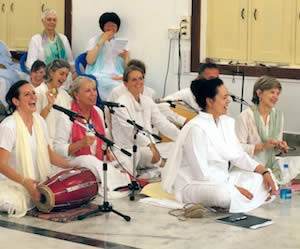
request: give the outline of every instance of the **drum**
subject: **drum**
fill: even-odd
[[[89,202],[95,198],[98,192],[98,184],[95,176],[90,170],[86,168],[81,167],[79,168],[74,168],[63,171],[57,174],[38,186],[41,196],[40,201],[36,203],[37,208],[42,212],[48,213],[53,210],[54,211],[58,211],[64,209],[69,209],[73,208],[78,207]]]

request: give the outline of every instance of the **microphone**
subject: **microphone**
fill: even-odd
[[[235,95],[231,93],[229,93],[229,95],[232,99],[234,102],[242,104],[250,107],[250,104],[246,101],[244,99],[240,98]]]
[[[64,113],[70,117],[71,118],[80,118],[85,120],[85,118],[76,112],[70,110],[63,107],[59,106],[55,104],[54,103],[53,108]]]
[[[156,98],[155,103],[159,104],[160,103],[167,103],[171,106],[170,107],[174,108],[176,107],[176,103],[181,102],[183,101],[179,99],[177,100],[169,100],[157,99]]]
[[[109,107],[125,107],[125,106],[119,103],[114,102],[104,101],[103,102],[101,99],[100,104],[105,105]]]

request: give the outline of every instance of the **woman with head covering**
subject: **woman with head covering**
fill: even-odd
[[[112,89],[122,83],[122,76],[126,65],[128,61],[128,52],[125,45],[127,42],[115,38],[116,34],[120,27],[121,21],[117,14],[113,12],[106,12],[100,16],[99,21],[99,25],[103,33],[95,36],[89,40],[87,48],[87,55],[86,59],[88,64],[87,70],[86,68],[87,73],[92,74],[97,78],[98,84],[98,88],[101,98],[106,99],[109,95]]]
[[[56,126],[57,126],[55,138],[53,144],[56,152],[66,159],[77,165],[90,168],[98,179],[103,182],[103,173],[102,166],[104,157],[103,156],[103,141],[91,132],[86,130],[78,124],[71,122],[67,115],[61,113],[58,118]],[[73,100],[71,106],[71,110],[78,113],[85,118],[86,122],[82,122],[86,127],[100,134],[105,136],[105,131],[103,119],[103,114],[102,110],[95,106],[97,96],[96,85],[95,81],[87,77],[79,76],[74,81],[70,90]],[[129,176],[116,167],[116,163],[111,161],[114,160],[109,149],[107,149],[108,171],[108,183],[109,190],[113,190],[118,187],[127,185],[130,181]]]
[[[44,80],[45,71],[46,67],[45,63],[39,60],[38,60],[33,63],[31,68],[30,73],[31,82],[30,82],[34,87],[35,88],[39,86]]]
[[[51,172],[51,163],[62,168],[68,168],[70,164],[54,152],[49,145],[48,133],[45,121],[36,113],[36,103],[37,99],[32,85],[26,81],[17,81],[9,90],[6,96],[6,100],[9,105],[9,110],[12,115],[3,120],[0,126],[0,210],[8,212],[10,216],[20,217],[25,215],[27,211],[33,207],[33,201],[39,200],[40,195],[37,189],[37,183],[40,181],[45,181]]]
[[[244,150],[252,157],[259,162],[267,167],[272,169],[276,177],[278,177],[280,173],[279,168],[275,167],[275,155],[278,151],[284,153],[288,151],[288,147],[286,142],[282,140],[283,132],[283,115],[280,110],[275,109],[276,104],[279,99],[279,96],[281,92],[281,83],[276,79],[269,76],[261,76],[254,84],[252,101],[254,104],[252,107],[247,109],[242,112],[237,120],[236,129],[237,136]]]
[[[163,184],[164,188],[167,192],[174,193],[177,200],[184,203],[201,203],[206,206],[210,207],[214,206],[229,209],[230,212],[246,212],[258,207],[268,199],[270,194],[274,194],[275,190],[274,182],[269,171],[264,167],[249,157],[247,153],[243,151],[235,134],[234,127],[234,120],[227,116],[227,112],[229,101],[227,89],[219,78],[209,80],[199,79],[193,81],[191,85],[191,89],[199,106],[202,110],[197,116],[186,124],[182,129],[171,157],[167,161],[166,166],[163,172]],[[241,169],[230,173],[228,171],[229,162]]]
[[[27,58],[26,63],[27,68],[30,69],[33,63],[37,60],[43,61],[47,66],[50,62],[55,59],[62,59],[68,61],[71,66],[71,72],[75,72],[74,61],[72,53],[69,42],[66,36],[62,34],[58,34],[55,30],[57,21],[57,14],[56,10],[47,8],[43,11],[41,19],[44,29],[42,33],[34,35],[31,39],[29,45],[28,54]]]
[[[51,146],[55,135],[56,127],[56,119],[59,111],[55,110],[52,108],[54,104],[61,106],[65,108],[70,108],[71,100],[72,100],[69,94],[63,89],[61,87],[65,81],[69,73],[70,67],[68,63],[64,60],[59,59],[55,59],[47,65],[46,69],[45,82],[41,83],[41,85],[35,89],[37,97],[37,111],[46,121],[48,128]]]

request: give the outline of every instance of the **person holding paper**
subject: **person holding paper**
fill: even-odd
[[[122,76],[124,69],[127,64],[128,60],[127,40],[116,39],[115,36],[118,31],[120,27],[121,21],[119,17],[116,13],[112,12],[106,12],[100,16],[99,21],[99,25],[103,33],[95,36],[89,40],[87,48],[87,55],[86,59],[88,64],[86,71],[89,74],[93,74],[97,78],[98,84],[98,88],[100,95],[101,99],[107,99],[113,88],[121,84],[122,84]]]
[[[186,124],[181,131],[171,155],[168,159],[162,174],[163,187],[166,192],[174,194],[177,201],[185,203],[200,203],[209,207],[217,207],[229,209],[229,212],[247,212],[260,206],[275,193],[275,184],[271,175],[271,172],[251,158],[242,148],[236,136],[234,128],[234,120],[226,115],[229,103],[230,103],[228,91],[221,79],[217,78],[212,80],[198,79],[193,81],[191,85],[191,89],[199,106],[202,110],[197,116]],[[229,162],[234,165],[241,168],[232,172],[228,171]]]

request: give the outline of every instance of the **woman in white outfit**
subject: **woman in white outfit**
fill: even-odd
[[[102,148],[103,142],[100,138],[96,137],[93,133],[88,131],[79,125],[70,121],[68,116],[61,112],[56,124],[56,133],[53,145],[56,152],[66,159],[77,165],[90,168],[93,172],[99,181],[103,182],[103,161],[104,157]],[[105,131],[103,119],[103,113],[101,109],[95,106],[97,96],[96,85],[95,81],[89,78],[80,76],[75,79],[70,90],[73,100],[71,106],[71,110],[76,112],[85,118],[86,122],[83,122],[85,126],[105,136]],[[107,149],[108,171],[108,189],[113,190],[122,186],[126,186],[130,181],[129,175],[117,167],[117,164],[112,155],[109,149]]]
[[[174,193],[177,200],[184,203],[201,203],[206,206],[212,207],[213,206],[229,209],[230,212],[246,212],[258,207],[268,199],[270,194],[273,195],[275,190],[274,182],[269,171],[264,167],[252,159],[243,151],[235,134],[234,125],[234,120],[226,115],[229,102],[228,91],[220,78],[208,80],[200,79],[192,82],[191,89],[202,111],[182,129],[171,157],[168,160],[165,168],[163,172],[163,186],[166,191],[170,193]],[[241,169],[231,173],[228,172],[229,161]]]
[[[7,211],[11,216],[20,217],[24,216],[28,210],[34,207],[33,199],[36,201],[40,199],[40,195],[36,183],[45,181],[51,174],[51,164],[55,165],[61,168],[66,168],[71,167],[69,163],[53,151],[49,145],[48,133],[45,121],[36,113],[36,103],[37,99],[32,85],[26,81],[18,81],[11,87],[6,96],[6,100],[9,106],[9,109],[12,115],[3,120],[0,126],[0,211]]]
[[[268,76],[261,76],[254,84],[252,101],[254,104],[252,107],[245,110],[241,113],[237,120],[236,129],[237,136],[244,150],[253,158],[260,163],[265,165],[267,168],[271,168],[277,178],[280,174],[279,167],[275,167],[275,154],[280,151],[284,153],[288,151],[288,147],[286,142],[282,140],[283,132],[283,115],[280,110],[276,109],[275,108],[277,102],[281,91],[281,85],[279,81],[272,77]]]
[[[56,59],[47,65],[46,69],[45,82],[41,83],[42,84],[35,89],[37,97],[37,111],[46,121],[50,138],[50,144],[52,145],[56,130],[56,119],[59,111],[53,109],[54,104],[61,106],[65,108],[70,108],[71,103],[72,99],[70,95],[63,89],[61,87],[67,78],[70,68],[68,62],[60,59]]]
[[[152,133],[152,126],[157,129],[165,135],[175,141],[179,133],[179,129],[175,125],[171,123],[161,114],[156,105],[151,98],[142,94],[144,89],[144,73],[142,69],[133,65],[126,68],[123,77],[125,87],[126,85],[126,90],[123,95],[118,98],[117,102],[122,104],[127,108],[118,108],[114,111],[117,113],[112,115],[112,135],[115,143],[122,147],[129,150],[132,149],[134,142],[134,127],[126,122],[126,120],[134,120],[137,124],[141,126],[151,133]],[[168,143],[164,143],[166,151],[165,155],[161,155],[163,148],[159,148],[152,136],[146,135],[142,132],[138,132],[136,142],[138,149],[137,164],[141,168],[150,168],[158,165],[163,167],[165,159],[168,155],[167,151],[171,149],[171,145]],[[128,168],[131,173],[132,171],[132,163],[129,163]]]

